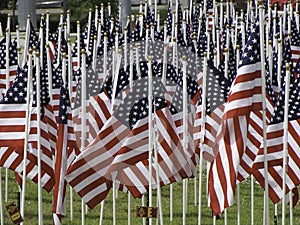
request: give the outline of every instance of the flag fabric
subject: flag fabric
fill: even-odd
[[[206,103],[205,101],[206,106],[205,108],[206,112],[204,128],[204,143],[202,146],[203,155],[206,160],[211,162],[215,157],[217,150],[215,146],[216,139],[219,129],[221,129],[222,119],[224,112],[224,106],[229,92],[230,86],[230,82],[218,69],[213,66],[211,60],[208,64],[207,74],[206,95]]]
[[[12,83],[16,76],[18,67],[18,62],[17,47],[17,43],[16,39],[13,41],[9,40],[9,47],[8,45],[9,56],[8,61],[9,59],[9,68],[6,68],[6,37],[1,40],[0,45],[0,88],[2,91],[1,95],[2,94],[6,94],[5,93],[7,89],[6,84],[6,72],[8,69],[9,79],[8,77],[9,85],[10,87]],[[1,99],[4,96],[0,96]]]
[[[23,70],[19,68],[17,76],[12,86],[8,89],[6,94],[0,103],[0,142],[1,147],[11,147],[23,149],[25,136],[26,134],[25,130],[26,122],[26,114],[27,106],[26,101],[27,89],[26,91],[28,69],[26,65]]]
[[[61,217],[65,215],[66,211],[66,182],[65,177],[67,169],[69,165],[74,159],[79,150],[77,146],[76,139],[74,133],[71,110],[70,98],[69,97],[68,89],[61,85],[60,102],[59,117],[58,132],[58,136],[56,153],[55,170],[55,184],[53,194],[53,209],[52,207],[53,215],[53,220],[55,225],[61,224]]]
[[[267,141],[266,143],[267,147],[268,175],[269,195],[272,201],[276,203],[282,198],[283,162],[283,139],[284,125],[283,127],[284,114],[285,88],[285,83],[276,103],[273,116],[270,123],[267,128]],[[299,84],[300,80],[299,78],[295,79],[291,75],[291,83],[289,87],[290,91],[288,113],[289,111],[288,120],[288,155],[286,179],[286,191],[287,193],[297,186],[299,184],[300,180],[298,175],[300,166],[297,151],[300,145],[298,131],[299,133],[299,127],[300,110],[299,106],[300,102],[299,92]],[[253,166],[253,174],[263,188],[264,188],[264,176],[263,169],[264,171],[263,158],[263,147],[261,146]]]
[[[294,67],[298,61],[298,60],[300,56],[300,40],[299,36],[300,34],[298,28],[297,30],[297,26],[295,18],[293,16],[293,19],[291,23],[291,52],[292,56],[291,57]]]
[[[84,89],[86,90],[86,97],[85,101],[86,107],[86,113],[85,117],[86,123],[86,137],[90,137],[89,136],[89,119],[93,119],[90,116],[91,114],[92,116],[95,111],[93,107],[89,116],[89,98],[95,99],[91,96],[96,96],[100,93],[101,87],[100,81],[99,80],[96,74],[91,66],[90,65],[87,69],[86,73],[87,79],[87,87],[82,87],[82,81],[81,76],[78,81],[78,82],[76,95],[72,112],[72,117],[74,125],[75,133],[77,141],[78,146],[81,146],[81,136],[82,112],[81,100],[82,98],[81,94]],[[89,139],[87,138],[85,141],[85,145],[86,147],[89,143]],[[91,123],[93,123],[92,120]]]
[[[250,37],[248,41],[241,59],[237,74],[232,86],[225,106],[221,131],[217,138],[219,152],[216,155],[215,159],[212,163],[209,172],[209,188],[209,201],[214,215],[218,215],[226,208],[233,204],[235,190],[237,178],[238,169],[240,161],[245,150],[245,144],[248,127],[248,120],[250,112],[256,110],[260,110],[262,107],[261,85],[261,66],[259,50],[259,24],[257,21],[254,26]]]
[[[238,173],[238,181],[242,181],[248,177],[252,173],[252,169],[254,161],[255,161],[259,151],[261,143],[263,143],[263,110],[258,110],[250,112],[246,146],[245,152],[242,157]],[[266,126],[270,123],[271,118],[274,111],[274,105],[276,100],[275,93],[271,86],[271,78],[269,73],[268,64],[266,66]]]
[[[36,114],[36,95],[34,92],[33,107],[30,107],[30,113],[29,134],[26,134],[25,130],[27,105],[26,102],[28,75],[28,67],[25,65],[24,69],[20,70],[12,86],[8,91],[1,104],[2,108],[1,113],[4,117],[6,121],[3,126],[8,125],[7,122],[11,123],[9,125],[10,129],[4,127],[6,134],[6,138],[1,141],[2,146],[9,147],[6,152],[2,152],[5,156],[2,163],[9,168],[12,169],[21,174],[24,167],[19,164],[22,163],[23,156],[25,135],[28,135],[27,170],[27,177],[37,182],[37,131],[38,127],[37,122],[37,116],[41,116]],[[40,125],[41,133],[41,142],[42,156],[41,160],[42,164],[42,176],[43,174],[42,184],[45,189],[49,191],[53,188],[54,181],[53,173],[52,150],[56,146],[52,146],[51,150],[50,136],[56,136],[55,131],[53,135],[50,134],[49,130],[48,121],[51,121],[51,107],[47,106],[49,102],[43,95],[41,98],[43,108],[42,112],[42,117]],[[7,112],[6,105],[9,105],[15,112]],[[13,138],[13,142],[10,145],[6,144],[9,138]],[[9,134],[11,132],[20,132],[18,133],[14,133],[13,137]],[[13,120],[17,120],[17,124],[13,124]],[[47,94],[47,91],[43,90],[43,94]],[[20,158],[15,154],[15,153],[19,154]],[[12,161],[12,159],[17,159],[16,161]],[[42,79],[42,83],[46,80]],[[46,87],[44,83],[43,87]],[[15,116],[12,119],[11,116]],[[18,117],[17,111],[19,115]]]
[[[81,196],[88,206],[92,208],[103,200],[108,193],[112,185],[112,181],[111,177],[106,175],[110,165],[119,149],[130,132],[130,126],[133,126],[129,120],[130,112],[134,104],[140,100],[147,97],[148,92],[145,92],[148,83],[144,78],[138,82],[136,82],[133,88],[134,91],[129,93],[124,100],[122,106],[121,104],[104,125],[98,134],[96,139],[77,157],[68,170],[67,176],[67,180],[77,193]]]

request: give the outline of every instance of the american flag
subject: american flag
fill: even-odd
[[[260,146],[263,141],[263,110],[257,110],[251,112],[249,116],[249,123],[248,127],[246,147],[244,155],[242,157],[240,164],[238,177],[239,181],[241,181],[248,177],[252,172],[252,167],[258,153]],[[269,125],[274,109],[274,105],[276,100],[275,93],[271,85],[271,80],[267,63],[266,66],[266,97],[265,95],[266,101],[266,121]]]
[[[172,108],[166,107],[167,102],[163,99],[165,95],[163,90],[165,89],[158,79],[154,77],[154,96],[161,96],[156,98],[154,103],[156,111],[154,113],[155,115],[156,131],[158,142],[158,159],[159,181],[156,180],[155,171],[152,178],[153,188],[156,188],[158,184],[163,185],[175,182],[194,175],[194,155],[191,150],[193,146],[189,146],[189,149],[184,149],[181,142],[182,136],[182,127],[177,127],[182,125],[182,113],[178,113],[177,109],[182,111],[182,91],[175,98],[175,103]],[[116,177],[135,197],[139,197],[144,193],[148,191],[149,185],[149,178],[148,180],[149,168],[148,152],[149,146],[148,127],[147,108],[147,100],[143,99],[133,107],[131,121],[137,121],[133,127],[131,133],[127,138],[116,156],[109,170],[111,172],[119,171]],[[192,96],[194,93],[190,86],[189,92]],[[145,119],[136,119],[134,115]],[[153,171],[157,170],[153,164]],[[175,113],[175,118],[170,109]],[[190,85],[194,83],[190,82]]]
[[[273,116],[270,123],[267,128],[267,148],[268,156],[267,154],[268,168],[268,180],[270,193],[269,193],[271,200],[275,203],[279,201],[282,197],[283,161],[283,150],[284,116],[285,107],[284,109],[285,99],[285,83],[275,105]],[[300,103],[299,88],[300,80],[299,78],[295,79],[291,75],[291,83],[289,87],[288,128],[288,154],[286,180],[286,187],[287,193],[299,184],[300,180],[298,175],[300,167],[299,163],[299,159],[297,151],[300,145],[299,139],[300,109]],[[264,182],[263,171],[264,167],[263,162],[263,148],[261,147],[258,153],[254,166],[255,170],[254,175],[261,185],[264,188]]]
[[[76,96],[74,104],[74,107],[72,111],[72,116],[75,129],[75,133],[78,145],[81,146],[81,128],[82,120],[81,122],[82,117],[81,112],[82,107],[81,104],[82,94],[81,94],[83,89],[87,90],[86,91],[86,98],[88,99],[85,99],[86,105],[86,112],[87,114],[85,116],[86,120],[88,121],[89,117],[88,115],[89,111],[89,100],[92,96],[96,96],[100,93],[101,87],[101,85],[96,73],[93,70],[90,65],[87,69],[86,73],[87,79],[87,87],[82,87],[82,80],[83,79],[79,78],[78,83]],[[87,122],[86,125],[86,137],[88,137],[89,129],[88,122]],[[85,144],[86,147],[89,144],[88,139],[86,139]],[[94,112],[93,110],[92,113]]]
[[[238,166],[245,150],[245,144],[248,127],[248,118],[251,111],[262,109],[261,82],[261,66],[259,48],[259,23],[256,22],[242,56],[237,74],[232,86],[226,103],[222,120],[222,129],[217,138],[219,149],[214,161],[212,163],[209,172],[209,195],[210,207],[212,208],[214,215],[218,215],[226,208],[233,204],[237,175]]]
[[[27,107],[26,99],[28,76],[27,78],[28,70],[26,64],[23,70],[20,69],[14,82],[4,98],[1,105],[4,108],[1,111],[4,117],[10,124],[10,128],[14,127],[14,133],[15,131],[14,137],[10,137],[10,133],[7,133],[6,137],[7,138],[0,142],[5,146],[11,146],[3,155],[2,162],[5,166],[22,175],[23,167],[22,165],[23,161],[23,157],[24,139],[26,134],[25,130],[26,118],[25,119]],[[43,95],[47,92],[41,91],[43,96],[41,98],[43,108],[42,112],[43,114],[40,125],[41,132],[42,168],[42,185],[47,191],[51,190],[54,184],[54,175],[52,165],[53,165],[52,158],[52,152],[50,140],[49,125],[47,121],[51,121],[51,109],[48,105],[48,100]],[[38,127],[36,122],[37,118],[35,100],[33,100],[33,106],[30,113],[30,122],[29,126],[30,130],[28,136],[28,148],[27,169],[27,177],[37,182],[37,136],[36,136]],[[11,112],[5,116],[4,112],[9,112],[5,108],[6,105],[10,107],[15,112]],[[11,139],[15,139],[16,136],[19,140],[13,140],[12,145],[8,145],[5,143]],[[18,119],[17,123],[13,125],[13,120],[15,120]],[[11,129],[6,129],[6,132],[11,131]],[[35,92],[34,94],[36,100]],[[45,86],[45,84],[41,86]]]
[[[137,100],[133,106],[129,115],[129,127],[131,131],[127,138],[123,142],[122,146],[116,155],[112,163],[110,170],[113,171],[118,171],[125,167],[129,165],[133,165],[139,161],[143,160],[148,158],[148,144],[149,140],[148,131],[148,109],[149,105],[147,97]],[[156,110],[166,107],[167,103],[164,99],[165,88],[159,79],[154,78],[153,83],[153,94],[155,97],[152,103]],[[148,83],[145,79],[145,84],[142,86],[140,86],[141,91],[145,93],[149,90],[147,87]],[[123,118],[121,119],[127,119]]]
[[[81,196],[88,206],[92,208],[102,201],[106,196],[112,186],[112,182],[110,178],[105,176],[107,172],[115,154],[116,154],[122,145],[123,141],[130,132],[129,125],[129,116],[132,106],[136,100],[147,97],[148,93],[144,93],[142,88],[143,82],[136,82],[134,86],[134,90],[138,90],[140,91],[131,92],[127,95],[122,104],[117,109],[104,125],[98,134],[96,139],[77,157],[68,170],[67,180],[77,193]]]
[[[134,91],[129,92],[123,102],[105,124],[100,131],[96,139],[88,146],[86,150],[79,155],[72,164],[68,171],[67,180],[74,189],[84,200],[91,208],[101,202],[106,196],[112,185],[112,180],[110,174],[108,177],[106,174],[115,156],[130,133],[132,124],[130,118],[132,108],[136,102],[144,98],[147,98],[148,92],[144,92],[147,87],[147,79],[144,78],[135,82],[133,88]]]
[[[300,34],[298,28],[297,30],[296,20],[294,19],[292,20],[291,33],[291,52],[292,56],[291,56],[293,64],[295,65],[297,62],[300,56]]]
[[[217,134],[221,126],[222,117],[224,113],[224,106],[227,99],[228,94],[230,87],[230,83],[228,79],[218,69],[214,67],[212,62],[210,60],[208,63],[207,75],[206,94],[206,113],[204,129],[205,129],[204,138],[204,143],[202,151],[205,159],[209,161],[213,160],[217,151],[215,144]],[[202,101],[202,95],[201,98]]]
[[[3,98],[0,103],[1,114],[0,115],[0,124],[1,130],[0,134],[1,146],[4,147],[9,147],[9,146],[17,148],[18,147],[22,149],[24,145],[25,133],[26,117],[27,103],[26,105],[27,82],[28,70],[27,66],[24,66],[24,69],[19,69],[16,77],[14,82],[10,88],[8,89],[6,94]]]
[[[17,45],[17,43],[16,38],[12,43],[9,39],[9,47],[8,45],[9,56],[8,61],[9,59],[9,68],[6,68],[6,42],[6,38],[4,38],[0,43],[0,88],[2,91],[1,95],[5,93],[8,87],[6,87],[6,73],[8,69],[9,77],[9,85],[11,85],[16,76],[17,72],[18,64]],[[0,96],[1,99],[3,97],[1,96]]]
[[[65,177],[68,166],[73,161],[75,157],[79,152],[76,141],[72,120],[71,107],[69,95],[68,91],[62,84],[60,91],[60,104],[59,113],[58,136],[56,153],[55,170],[55,184],[53,194],[53,209],[52,207],[53,215],[53,220],[55,225],[61,224],[61,217],[65,215],[66,211],[66,182]]]
[[[57,126],[53,112],[49,94],[48,89],[47,77],[45,75],[41,70],[40,76],[41,82],[41,86],[37,87],[36,78],[36,67],[34,67],[32,80],[33,84],[33,91],[32,108],[30,118],[30,127],[28,139],[28,147],[27,158],[28,162],[27,167],[27,177],[37,183],[38,181],[38,151],[38,141],[37,139],[38,129],[40,129],[41,151],[41,162],[42,180],[42,184],[43,188],[49,191],[53,188],[54,182],[54,174],[53,163],[54,151],[56,147]],[[36,93],[38,88],[40,88],[40,92],[41,94],[40,98],[41,104],[41,115],[37,115],[37,97]],[[40,124],[37,123],[37,116],[41,117]],[[17,173],[22,174],[23,172],[23,167],[22,170],[16,170]],[[22,150],[19,154],[22,156],[23,152]]]

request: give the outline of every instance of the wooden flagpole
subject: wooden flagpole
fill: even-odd
[[[38,165],[38,224],[41,225],[43,224],[43,214],[42,199],[42,185],[41,180],[42,176],[41,165],[41,159],[42,155],[41,144],[41,126],[40,128],[41,119],[40,114],[41,116],[41,100],[40,95],[41,91],[40,70],[40,57],[39,52],[36,52],[36,59],[35,57],[36,63],[36,91],[37,111],[37,145]]]
[[[284,114],[284,118],[283,137],[283,158],[282,185],[282,224],[285,224],[286,200],[286,186],[287,176],[286,178],[288,159],[288,127],[289,101],[290,75],[291,77],[290,71],[290,67],[289,63],[286,63],[285,87],[285,91]],[[290,202],[290,205],[292,205],[292,202]],[[292,190],[290,190],[291,194]]]
[[[97,21],[98,23],[99,13],[99,8],[97,4],[95,7],[95,13],[94,17],[95,15],[94,19],[95,25],[98,32],[98,27],[96,25]]]
[[[158,148],[157,144],[158,140],[156,135],[155,128],[153,131],[153,138],[154,156],[154,164],[156,172],[156,176],[157,194],[157,202],[159,213],[160,225],[163,225],[163,217],[162,206],[161,195],[160,178],[159,174],[158,157]],[[147,75],[153,77],[152,70],[152,64],[153,56],[149,56],[148,59],[148,68],[149,74]],[[155,106],[155,99],[153,99],[154,109],[154,111],[156,111]],[[158,223],[158,219],[157,219],[156,223],[157,225]],[[155,117],[156,119],[156,115],[154,115]],[[151,102],[150,104],[152,104]]]
[[[182,76],[183,82],[183,147],[184,151],[187,151],[188,149],[188,109],[187,96],[188,98],[187,91],[187,75],[186,71],[187,63],[187,57],[184,55],[182,58],[182,64],[183,78]],[[182,195],[183,193],[183,197],[182,216],[183,214],[182,220],[182,224],[185,225],[186,223],[187,202],[187,179],[184,179],[183,182],[183,190]]]
[[[153,99],[153,92],[152,88],[153,80],[152,75],[150,72],[148,75],[148,127],[149,147],[148,151],[149,169],[149,177],[148,200],[148,207],[152,207],[152,160],[153,140],[153,122],[152,117],[153,113],[152,112],[153,107],[152,103]],[[152,67],[151,66],[151,63],[152,57],[148,57],[148,68]],[[149,225],[152,225],[152,218],[149,218]]]
[[[5,65],[6,69],[6,90],[8,90],[10,85],[9,82],[10,71],[9,62],[9,55],[10,37],[10,32],[8,28],[6,30],[6,49],[5,53],[6,53],[5,57],[6,61]],[[5,168],[5,202],[9,201],[8,200],[8,168]],[[3,217],[3,212],[2,207],[1,208],[1,222]],[[0,185],[2,185],[2,175],[0,178]],[[2,189],[1,191],[1,206],[2,206]],[[1,176],[2,167],[0,170],[0,174]]]
[[[202,215],[201,217],[202,209],[201,211],[202,203],[202,182],[203,162],[203,155],[201,150],[203,149],[204,140],[205,134],[205,126],[206,106],[206,89],[207,81],[207,54],[208,53],[204,52],[203,66],[202,85],[202,98],[201,115],[202,119],[201,122],[201,126],[200,145],[200,150],[199,169],[199,179],[198,198],[198,225],[201,225],[202,221]]]
[[[69,93],[72,93],[72,88],[73,74],[72,57],[72,45],[71,40],[72,39],[68,38],[68,53],[67,51],[68,57],[68,85]]]
[[[30,122],[31,112],[30,114],[31,108],[31,103],[32,103],[30,99],[31,94],[30,93],[31,88],[32,72],[32,51],[30,48],[29,52],[28,69],[28,74],[27,81],[28,79],[27,86],[27,90],[26,101],[27,107],[26,112],[25,137],[24,143],[23,160],[23,169],[22,180],[21,199],[20,212],[23,218],[24,218],[24,212],[25,212],[24,208],[25,204],[26,186],[26,175],[27,157],[28,137],[29,133],[28,132],[30,126]]]
[[[267,141],[266,130],[266,100],[265,98],[266,94],[265,83],[266,85],[265,70],[265,60],[264,39],[264,7],[261,0],[260,2],[259,0],[259,15],[260,21],[259,19],[260,37],[260,51],[261,65],[262,95],[262,100],[263,122],[263,144],[262,142],[264,149],[264,174],[265,182],[264,203],[263,225],[268,225],[269,223],[269,203],[268,199],[269,195],[268,184],[268,169],[267,152],[266,139]]]
[[[99,47],[100,45],[101,40],[102,42],[102,32],[101,21],[99,18],[97,21],[97,28],[98,26],[97,31],[97,40],[96,47]]]
[[[24,46],[24,50],[23,61],[22,66],[24,66],[25,65],[28,52],[29,45],[30,31],[30,15],[28,15],[27,18],[26,30]]]
[[[103,79],[104,81],[107,75],[107,63],[106,65],[107,59],[107,45],[108,39],[106,31],[104,34],[104,47],[103,62]]]
[[[81,94],[81,151],[82,153],[85,149],[86,131],[86,89],[87,85],[86,74],[86,53],[84,49],[83,48],[81,53],[82,59],[82,68],[81,66],[82,71],[81,80],[82,78],[81,89],[82,87]],[[85,204],[83,200],[82,199],[81,210],[81,224],[84,225],[85,223]]]
[[[240,225],[241,214],[240,211],[240,183],[238,183],[236,187],[237,189],[237,225]],[[238,66],[240,61],[240,47],[238,44],[236,47],[236,70],[238,70]],[[254,203],[253,199],[252,198],[251,200],[251,221],[255,220],[254,219],[254,210],[253,212],[252,210],[252,203]],[[252,196],[251,194],[251,199],[252,197]],[[252,211],[253,213],[252,215]],[[253,216],[253,219],[252,217]]]
[[[126,71],[128,64],[128,40],[127,41],[128,35],[128,30],[127,25],[126,28],[125,26],[123,30],[124,32],[124,67]]]

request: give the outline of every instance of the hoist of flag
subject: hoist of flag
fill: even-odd
[[[282,198],[283,162],[283,146],[284,120],[285,88],[285,84],[275,105],[273,116],[270,123],[267,128],[267,139],[266,146],[267,144],[268,177],[268,181],[270,193],[270,197],[273,202],[277,202]],[[300,120],[300,108],[299,85],[300,80],[298,77],[296,80],[291,77],[291,81],[289,93],[289,105],[288,109],[289,113],[288,118],[288,147],[287,151],[288,155],[287,165],[286,180],[286,187],[287,193],[300,183],[299,173],[300,169],[299,159],[297,151],[300,146],[299,136]],[[263,187],[264,183],[263,168],[264,170],[263,157],[263,147],[261,146],[259,150],[258,155],[254,163],[253,173],[256,178]]]
[[[53,194],[53,208],[52,206],[54,224],[60,224],[61,217],[65,215],[66,211],[66,182],[65,177],[68,166],[74,159],[78,150],[76,140],[74,133],[71,111],[71,107],[69,95],[68,90],[63,86],[61,86],[60,99],[59,119],[58,130],[58,136],[56,152],[55,171],[55,184]]]
[[[209,201],[214,215],[218,215],[226,208],[232,205],[234,201],[234,196],[236,184],[238,169],[240,162],[245,150],[248,126],[248,120],[250,112],[256,110],[261,110],[262,106],[261,85],[261,67],[259,49],[259,25],[256,21],[250,37],[247,42],[237,73],[237,75],[231,87],[231,89],[225,105],[224,114],[222,118],[222,125],[221,133],[217,135],[218,151],[214,160],[211,165],[209,172]]]

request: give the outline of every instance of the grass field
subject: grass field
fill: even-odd
[[[173,184],[173,220],[170,222],[170,187],[166,186],[162,188],[162,199],[164,224],[168,225],[177,225],[182,224],[182,182]],[[37,211],[38,207],[37,200],[37,185],[28,180],[25,208],[25,224],[33,225],[38,224],[37,220],[38,216]],[[241,225],[245,225],[250,224],[250,183],[247,181],[240,185],[241,201],[240,200],[241,208]],[[190,179],[188,183],[188,208],[186,218],[186,225],[196,225],[198,217],[198,207],[194,202],[194,179]],[[81,200],[75,192],[73,195],[73,220],[70,219],[69,202],[69,189],[68,187],[67,200],[67,215],[62,219],[62,224],[77,225],[81,225]],[[118,193],[116,215],[116,222],[123,225],[128,224],[128,208],[127,204],[129,195],[119,192]],[[255,183],[255,215],[254,217],[255,225],[261,225],[263,213],[263,191],[259,185]],[[45,225],[52,225],[52,193],[43,192],[43,215]],[[9,185],[8,202],[7,204],[18,201],[18,187],[14,179],[13,173],[9,170]],[[207,205],[207,201],[205,191],[205,186],[203,186],[204,193],[202,195],[202,224],[208,225],[213,223],[210,209]],[[112,224],[112,191],[105,201],[103,224],[105,225]],[[90,225],[99,225],[99,219],[100,205],[93,209],[88,211],[85,217],[85,224]],[[136,207],[141,205],[141,199],[135,199],[131,198],[131,224],[136,225],[142,224],[143,218],[136,218]],[[237,223],[236,204],[227,210],[228,217],[228,224],[232,225]],[[294,224],[300,224],[300,208],[298,204],[294,210]],[[274,206],[270,201],[270,224],[274,224]],[[5,225],[13,224],[10,219],[7,212],[4,209]],[[281,204],[278,204],[278,211],[279,216],[277,224],[281,224]],[[285,224],[289,224],[289,212],[287,207],[286,222]],[[217,220],[217,224],[224,224],[224,218]],[[4,181],[5,169],[2,169],[2,181]],[[2,189],[4,194],[4,183]],[[154,198],[154,204],[157,198]]]

